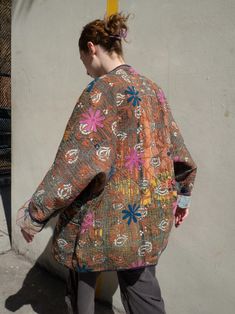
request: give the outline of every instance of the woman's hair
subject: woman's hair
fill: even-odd
[[[126,23],[130,15],[131,14],[125,15],[122,13],[117,13],[104,18],[103,20],[97,19],[85,25],[81,33],[79,40],[79,49],[87,54],[89,51],[87,44],[90,40],[93,44],[102,46],[110,55],[114,51],[119,55],[123,56],[122,43],[122,39],[125,40],[128,29]]]

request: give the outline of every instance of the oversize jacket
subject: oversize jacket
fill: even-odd
[[[27,209],[32,227],[39,232],[53,215],[60,214],[53,235],[53,255],[58,262],[77,271],[99,271],[128,269],[157,264],[159,257],[167,245],[169,234],[173,224],[175,210],[178,195],[191,195],[196,171],[196,166],[185,145],[179,129],[173,118],[163,90],[155,83],[144,76],[139,74],[129,65],[123,64],[104,75],[94,80],[85,88],[75,106],[67,125],[53,164],[31,198]]]

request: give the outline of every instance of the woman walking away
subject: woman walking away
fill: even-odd
[[[167,245],[170,232],[174,223],[177,228],[187,216],[190,198],[196,172],[196,166],[185,145],[179,129],[173,118],[162,88],[154,82],[138,72],[124,61],[122,42],[126,38],[128,29],[127,24],[128,16],[121,13],[93,21],[83,28],[79,41],[80,57],[88,73],[93,79],[80,96],[68,122],[54,161],[52,165],[30,200],[19,210],[17,222],[26,241],[31,242],[35,234],[41,231],[51,217],[59,213],[59,218],[53,234],[53,255],[58,262],[70,269],[66,299],[70,313],[90,314],[94,313],[94,300],[97,275],[104,271],[117,271],[123,305],[127,313],[142,314],[165,313],[164,304],[158,282],[155,276],[155,268],[161,254]]]

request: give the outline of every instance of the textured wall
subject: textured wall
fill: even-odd
[[[10,183],[11,161],[11,126],[10,111],[11,105],[11,92],[10,88],[11,80],[10,76],[11,72],[11,0],[0,0],[0,254],[11,249],[10,237],[11,231],[11,200],[10,189],[11,191]]]
[[[135,18],[130,21],[129,44],[125,45],[126,61],[138,70],[155,81],[163,88],[184,136],[186,143],[198,165],[198,174],[193,196],[190,215],[185,223],[179,229],[173,230],[168,247],[160,259],[157,271],[168,314],[219,314],[224,311],[228,314],[233,314],[235,305],[234,296],[235,281],[234,268],[235,257],[234,240],[235,231],[234,220],[235,216],[232,192],[234,188],[233,180],[235,153],[234,141],[235,123],[235,93],[234,89],[235,73],[235,2],[231,0],[216,0],[146,1],[122,0],[119,5],[122,10],[135,13]],[[13,200],[13,235],[14,247],[33,260],[40,259],[43,264],[55,269],[49,256],[48,242],[53,230],[50,226],[37,236],[32,244],[26,245],[14,224],[15,212],[24,201],[29,198],[52,163],[67,121],[82,90],[90,80],[79,59],[77,40],[81,29],[84,24],[98,17],[102,17],[106,6],[106,1],[69,1],[55,0],[22,1],[14,1],[12,52],[13,174],[12,182]],[[102,279],[103,285],[99,293],[101,297],[109,296],[104,284],[111,280],[114,294],[116,283],[108,273]],[[121,307],[118,290],[113,297],[114,306]]]

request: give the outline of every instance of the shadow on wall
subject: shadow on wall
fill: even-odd
[[[27,274],[23,282],[20,290],[6,299],[5,304],[5,308],[11,312],[15,312],[25,305],[30,305],[35,313],[44,314],[49,314],[53,313],[60,314],[74,314],[68,311],[68,307],[65,300],[67,294],[66,283],[67,282],[59,278],[64,277],[67,281],[68,272],[67,268],[54,261],[51,253],[52,239],[51,237],[44,251]],[[112,282],[112,286],[108,290],[110,294],[108,297],[106,294],[106,300],[105,302],[97,300],[95,304],[95,314],[114,314],[111,304],[112,304],[112,296],[117,289],[118,283],[115,273],[108,273],[108,282]],[[43,268],[39,265],[45,265],[50,271],[52,268],[54,263],[54,273],[60,276],[58,277],[53,275],[43,267]],[[105,283],[106,279],[102,279],[102,283]],[[51,222],[47,225],[51,227],[52,223]],[[103,274],[99,275],[103,277]],[[105,274],[105,275],[107,279],[107,274]],[[97,281],[99,281],[99,277]]]
[[[0,185],[0,195],[1,195],[4,212],[6,219],[7,226],[8,232],[9,238],[10,236],[10,242],[11,240],[11,203],[11,185],[9,184],[5,184],[7,185]]]

